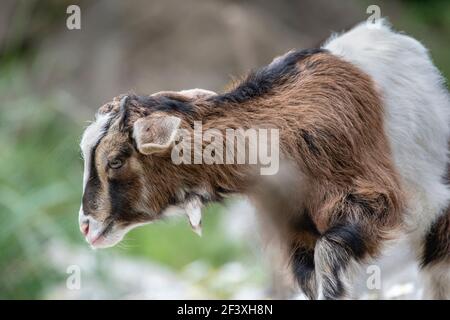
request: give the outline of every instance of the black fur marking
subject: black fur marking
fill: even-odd
[[[232,194],[237,192],[237,191],[224,188],[220,186],[215,189],[215,193],[218,193],[226,195]]]
[[[301,137],[305,142],[308,148],[313,155],[318,156],[320,155],[320,151],[316,145],[314,138],[309,132],[303,129],[301,130],[300,131],[300,135]]]
[[[111,207],[110,217],[116,219],[122,223],[137,221],[141,215],[144,216],[146,215],[138,212],[137,212],[132,208],[130,200],[128,197],[127,192],[129,190],[138,190],[135,184],[136,184],[134,180],[129,180],[109,179],[108,183],[108,187]]]
[[[337,225],[333,227],[326,232],[324,236],[326,240],[345,250],[346,255],[338,256],[339,264],[344,265],[348,262],[348,257],[352,257],[358,259],[362,259],[367,252],[367,247],[362,234],[360,230],[357,226],[352,224],[346,225]]]
[[[299,216],[301,217],[292,221],[292,225],[296,232],[306,232],[312,235],[319,237],[320,233],[317,228],[315,224],[311,218],[309,211],[306,209],[304,209]]]
[[[325,248],[326,252],[320,252],[320,254],[326,256],[326,260],[329,264],[328,269],[332,271],[322,275],[322,281],[323,294],[326,299],[336,299],[344,296],[346,289],[341,278],[342,274],[348,266],[351,259],[359,260],[363,258],[367,252],[367,248],[360,230],[356,225],[337,225],[328,230],[320,241],[326,242]]]
[[[110,179],[108,184],[111,207],[114,211],[110,215],[120,215],[121,213],[129,211],[130,207],[126,195],[124,191],[133,186],[126,183],[116,179]]]
[[[156,111],[176,111],[181,113],[188,114],[193,112],[193,108],[191,104],[187,102],[173,99],[165,97],[160,97],[159,100],[159,104],[156,109],[158,110]]]
[[[83,196],[83,211],[85,215],[89,215],[97,209],[96,203],[96,199],[98,194],[99,189],[101,185],[98,174],[95,164],[95,160],[91,158],[90,169],[90,176],[88,179]],[[92,151],[92,156],[95,156],[96,146]]]
[[[270,93],[275,86],[284,84],[289,78],[299,73],[297,66],[298,61],[314,54],[325,52],[327,50],[315,48],[317,49],[311,49],[292,51],[278,61],[253,72],[249,74],[245,80],[232,91],[224,94],[215,96],[210,98],[212,100],[219,103],[239,103]]]
[[[314,250],[310,250],[300,247],[294,247],[294,252],[292,258],[292,266],[294,274],[298,283],[302,290],[309,299],[316,299],[316,292],[315,287],[310,287],[314,284],[311,282],[315,281],[314,264]]]
[[[317,294],[316,289],[316,283],[314,269],[314,247],[308,247],[303,243],[293,243],[292,248],[292,266],[295,277],[301,289],[309,299],[315,299]],[[317,239],[320,237],[320,233],[312,219],[308,210],[304,209],[299,215],[299,218],[294,219],[290,224],[297,234],[307,234]]]
[[[165,208],[165,209],[170,206],[172,206],[179,205],[180,203],[179,199],[178,198],[176,195],[171,195],[168,200],[168,203],[166,207]],[[163,209],[162,211],[164,211]]]
[[[450,261],[450,211],[445,213],[436,220],[432,225],[424,240],[424,245],[422,258],[421,265],[422,268],[437,263],[447,260]]]
[[[139,96],[135,95],[130,97],[131,99],[137,101],[139,105],[143,107],[148,109],[152,112],[157,111],[173,112],[173,111],[185,114],[190,114],[194,112],[193,106],[189,102],[185,101],[178,100],[171,98],[163,96],[151,97],[153,96]]]

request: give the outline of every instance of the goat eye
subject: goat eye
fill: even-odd
[[[110,161],[109,160],[108,166],[109,164],[109,167],[113,169],[117,169],[121,167],[122,167],[123,164],[122,160],[118,159],[114,159]]]

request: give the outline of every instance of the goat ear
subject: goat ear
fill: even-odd
[[[196,88],[196,89],[183,90],[178,92],[178,93],[187,97],[191,99],[209,98],[209,97],[217,95],[215,92],[208,90]]]
[[[166,115],[152,114],[152,115],[139,119],[134,123],[133,130],[133,137],[136,143],[139,152],[145,155],[149,155],[154,153],[163,152],[168,149],[171,148],[176,137],[177,131],[181,123],[181,119],[179,117]]]
[[[196,88],[196,89],[183,90],[179,91],[161,91],[151,95],[154,96],[164,96],[178,100],[191,101],[197,99],[204,98],[204,99],[217,95],[215,92],[208,90]]]

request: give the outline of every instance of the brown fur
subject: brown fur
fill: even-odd
[[[370,78],[356,67],[328,53],[319,53],[300,60],[297,64],[299,75],[294,76],[264,95],[241,102],[229,102],[204,98],[193,101],[173,94],[170,98],[192,105],[193,112],[166,111],[182,119],[182,128],[192,130],[193,121],[203,121],[203,130],[214,129],[224,132],[226,128],[278,128],[280,132],[280,146],[283,159],[294,164],[308,186],[302,191],[303,207],[297,209],[297,215],[284,216],[278,212],[273,213],[273,220],[283,219],[284,237],[292,256],[298,251],[301,264],[305,252],[308,259],[314,259],[314,255],[321,252],[323,256],[333,255],[342,266],[335,270],[333,265],[329,265],[329,272],[343,272],[351,258],[359,260],[374,256],[379,252],[382,243],[401,223],[403,199],[397,175],[394,168],[383,124],[383,107]],[[149,156],[144,156],[134,150],[116,178],[136,182],[128,184],[129,188],[122,191],[135,211],[136,219],[146,219],[139,212],[152,212],[150,219],[154,219],[172,202],[179,189],[201,188],[207,190],[212,200],[219,200],[223,191],[251,194],[258,178],[250,165],[172,165],[169,153]],[[130,130],[134,121],[141,117],[151,115],[151,109],[140,105],[137,100],[131,99],[125,132],[116,124],[112,126],[106,138],[100,142],[96,156],[96,163],[102,183],[102,187],[106,191],[111,172],[107,170],[106,161],[126,145],[132,146]],[[313,264],[308,279],[299,279],[300,284],[310,297],[317,296]],[[361,252],[355,247],[350,247],[344,232],[351,232],[361,243]],[[119,98],[101,108],[99,112],[117,112]],[[344,291],[330,288],[328,297],[339,297]],[[127,224],[134,219],[132,215],[123,219]],[[323,267],[331,258],[326,261],[314,261]],[[104,199],[105,212],[111,210]],[[328,279],[331,287],[336,279]],[[326,252],[330,246],[334,247],[333,252]],[[104,190],[100,197],[108,196]]]

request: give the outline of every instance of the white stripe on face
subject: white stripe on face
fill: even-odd
[[[83,196],[85,191],[87,182],[90,176],[90,163],[92,155],[92,151],[94,147],[98,142],[105,132],[105,127],[111,116],[111,114],[104,114],[102,115],[98,115],[93,123],[87,127],[83,135],[80,145],[82,152],[84,160],[83,188]],[[83,222],[85,222],[87,218],[84,214],[82,200],[81,203],[79,213],[79,218],[78,216],[80,227],[81,227]],[[94,226],[91,221],[90,225]]]
[[[83,188],[83,194],[90,175],[90,165],[92,154],[92,150],[104,133],[105,127],[112,115],[110,114],[102,114],[97,116],[96,115],[96,120],[90,125],[86,129],[83,135],[80,145],[82,152],[84,160]]]

